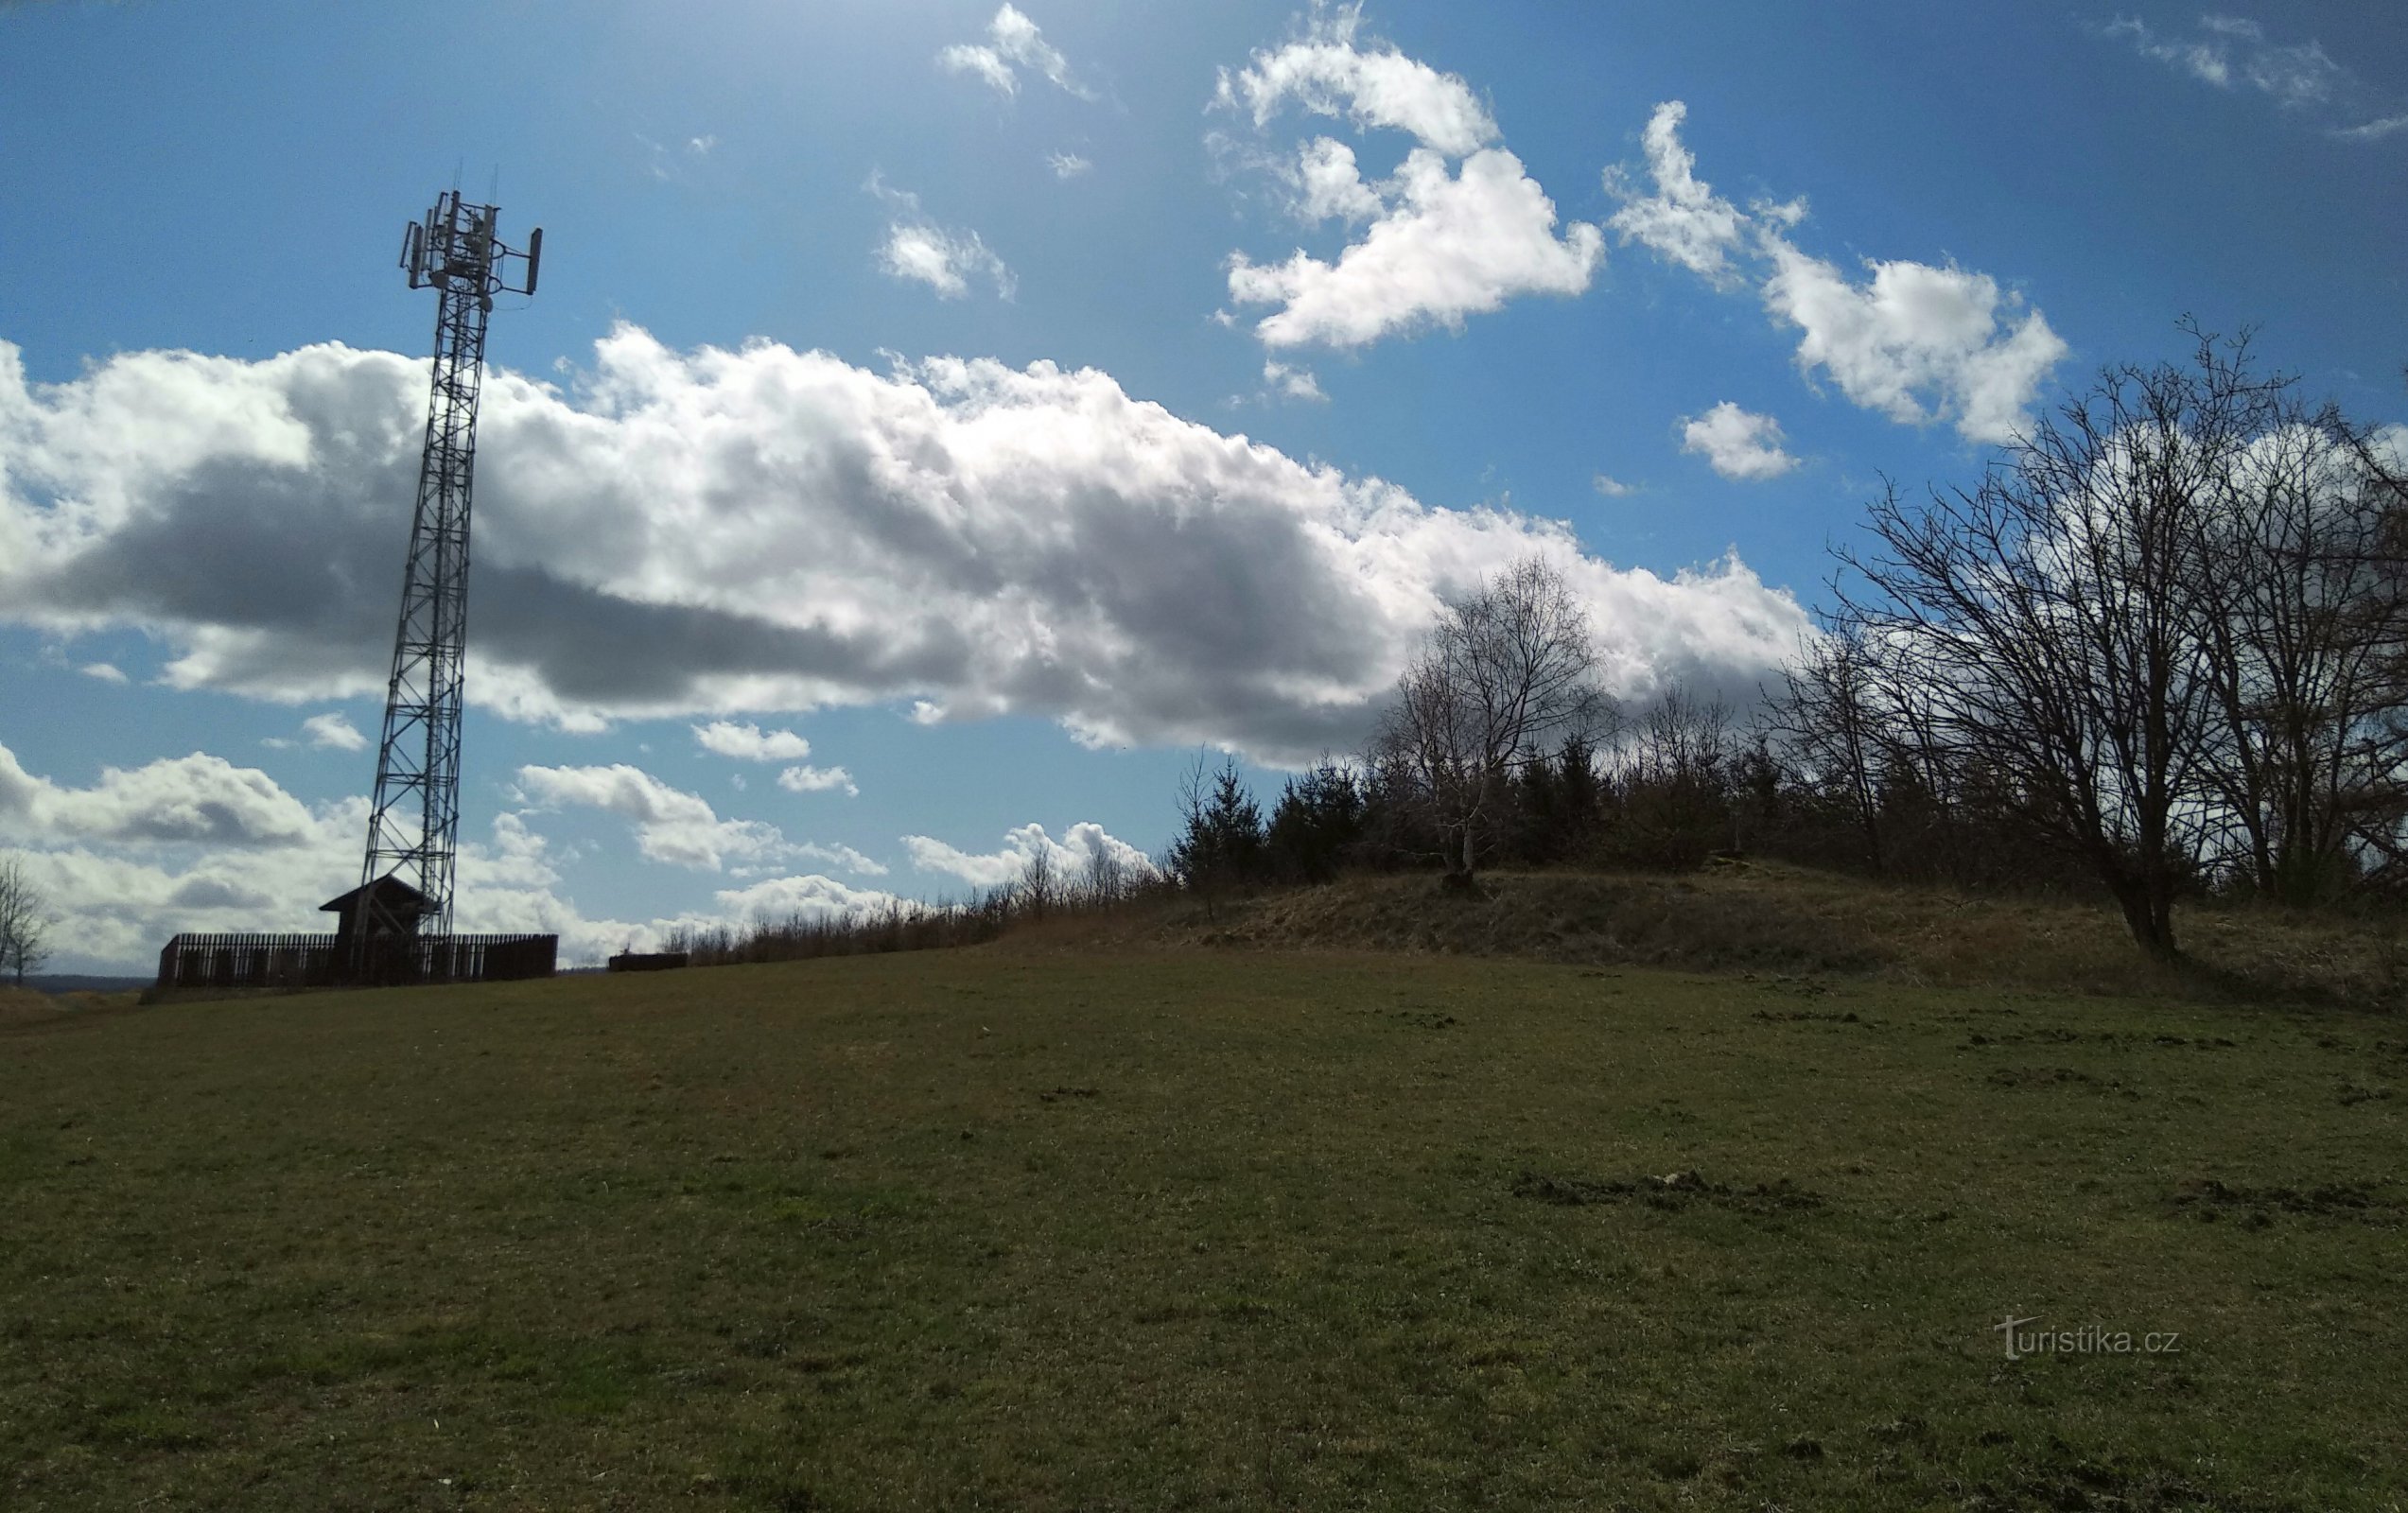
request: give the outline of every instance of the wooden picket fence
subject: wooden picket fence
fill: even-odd
[[[502,934],[379,938],[369,943],[364,956],[345,948],[340,937],[332,934],[187,933],[175,936],[161,951],[158,981],[160,988],[302,988],[353,985],[389,985],[512,980],[552,976],[556,968],[558,936],[548,934]]]

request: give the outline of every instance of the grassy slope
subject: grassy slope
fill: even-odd
[[[1896,886],[1768,861],[1718,862],[1701,874],[1550,872],[1484,874],[1481,900],[1440,895],[1428,874],[1351,877],[1330,886],[1222,899],[1209,913],[1186,902],[1113,921],[1062,920],[1056,933],[1263,948],[1428,951],[1604,965],[1850,973],[1918,984],[2002,985],[2083,993],[2205,995],[2252,1002],[2277,998],[2369,1009],[2408,1007],[2408,957],[2397,921],[2242,908],[2182,908],[2176,922],[2192,968],[2171,976],[2144,959],[2112,910],[2088,903],[1963,894],[1946,888]]]
[[[1449,959],[1180,953],[1065,958],[991,948],[657,976],[161,1007],[0,1027],[0,1499],[14,1507],[714,1506],[742,1507],[2399,1507],[2408,1458],[2408,1322],[2399,1309],[2408,1032],[2388,1018]],[[1994,1325],[2008,1314],[2181,1335],[2180,1353],[2005,1358]]]

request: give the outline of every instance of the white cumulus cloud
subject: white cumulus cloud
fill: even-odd
[[[1747,696],[1808,622],[1797,601],[1734,561],[1670,578],[1598,561],[1563,525],[1500,506],[1457,509],[1174,415],[1097,372],[942,357],[878,372],[773,343],[678,352],[623,325],[560,388],[491,368],[482,409],[467,697],[508,717],[590,730],[621,717],[724,720],[844,704],[901,704],[929,721],[1034,714],[1097,744],[1225,744],[1273,762],[1357,748],[1420,635],[1448,597],[1534,551],[1561,569],[1588,608],[1617,691],[1636,694],[1675,673]],[[28,386],[15,350],[0,341],[0,619],[61,634],[138,629],[170,649],[161,682],[286,701],[381,695],[390,667],[393,608],[356,585],[391,582],[424,431],[425,361],[327,344],[249,362],[165,352],[114,354],[61,385]]]
[[[855,888],[820,875],[776,877],[742,888],[718,892],[715,896],[725,918],[742,923],[836,922],[855,920],[899,908],[910,911],[921,906],[887,892]]]
[[[822,861],[864,876],[885,876],[889,870],[885,865],[848,845],[839,844],[825,845],[814,843],[805,843],[793,848],[794,855],[799,858]]]
[[[1658,105],[1645,131],[1644,148],[1655,192],[1641,194],[1628,169],[1610,167],[1605,171],[1605,188],[1624,203],[1608,223],[1627,242],[1635,241],[1716,284],[1727,287],[1739,279],[1732,258],[1745,244],[1749,223],[1746,216],[1695,175],[1695,158],[1678,137],[1687,109],[1683,101],[1670,101]]]
[[[778,787],[791,792],[805,793],[841,790],[849,796],[858,796],[859,791],[847,770],[842,766],[824,768],[801,765],[789,767],[780,772],[777,778]]]
[[[1011,270],[974,231],[947,228],[925,217],[916,194],[890,187],[874,172],[864,189],[889,206],[893,214],[877,255],[880,269],[891,277],[928,285],[942,299],[957,299],[968,295],[973,278],[990,282],[998,297],[1009,302],[1016,294],[1016,280]]]
[[[54,967],[69,971],[148,972],[163,943],[179,932],[268,931],[326,933],[332,921],[318,906],[358,883],[368,807],[361,797],[305,807],[262,774],[202,754],[105,774],[82,790],[27,773],[9,749],[0,746],[0,833],[57,916]],[[546,841],[523,812],[497,815],[489,836],[462,838],[457,871],[456,924],[464,932],[546,932],[560,935],[563,965],[591,964],[620,948],[654,949],[676,929],[744,927],[761,916],[842,919],[905,903],[891,895],[857,889],[818,875],[773,877],[716,895],[717,910],[636,922],[588,918],[554,891],[560,879]],[[846,845],[806,845],[793,854],[866,876],[882,876],[882,865]]]
[[[1013,299],[1017,284],[1010,270],[975,232],[956,233],[927,223],[892,225],[880,251],[880,266],[893,277],[928,284],[943,299],[965,297],[972,277],[989,278],[1000,299]]]
[[[1353,148],[1333,138],[1319,137],[1304,145],[1299,151],[1292,181],[1297,191],[1297,214],[1310,224],[1335,217],[1351,223],[1376,217],[1385,207],[1379,194],[1362,179]]]
[[[2040,313],[1987,274],[1907,261],[1868,263],[1869,279],[1854,283],[1838,268],[1772,236],[1773,271],[1762,289],[1768,310],[1802,332],[1796,361],[1806,373],[1826,372],[1852,402],[1898,421],[1918,424],[1948,419],[1966,439],[1978,442],[2005,442],[2024,427],[2041,385],[2069,350]]]
[[[1723,288],[1754,284],[1772,321],[1801,333],[1796,359],[1802,374],[1828,376],[1851,402],[1899,422],[1919,425],[1948,422],[1970,442],[2003,442],[2023,429],[2049,376],[2069,350],[2038,309],[1987,273],[1907,260],[1868,260],[1863,280],[1801,250],[1789,235],[1805,217],[1804,201],[1755,202],[1744,213],[1696,176],[1694,156],[1679,139],[1686,106],[1673,100],[1656,107],[1643,139],[1654,193],[1642,194],[1629,169],[1608,170],[1606,186],[1625,202],[1610,223],[1624,235]]]
[[[236,767],[220,757],[197,752],[183,757],[160,759],[133,769],[105,768],[96,783],[85,788],[62,787],[27,773],[5,745],[0,747],[0,834],[33,842],[178,843],[222,848],[265,848],[290,844],[309,835],[314,822],[310,811],[260,770]]]
[[[1685,423],[1683,428],[1683,451],[1704,457],[1717,474],[1735,480],[1761,481],[1784,475],[1797,466],[1799,461],[1785,450],[1782,427],[1774,417],[1747,411],[1727,400]]]
[[[235,808],[210,815],[209,799],[165,785],[144,793],[108,776],[94,790],[76,790],[27,775],[6,749],[0,747],[0,831],[58,921],[52,939],[58,970],[148,971],[167,938],[183,930],[323,930],[327,928],[317,905],[358,882],[367,807],[360,799],[311,810],[263,779],[235,798]],[[198,753],[181,762],[176,777],[209,786],[205,764],[227,765]],[[51,802],[11,809],[8,794],[28,783]]]
[[[11,849],[58,921],[52,939],[58,970],[147,971],[168,937],[182,930],[312,930],[325,928],[316,906],[357,882],[368,806],[357,798],[312,808],[300,802],[261,773],[204,753],[103,771],[96,782],[80,788],[27,772],[10,750],[0,745],[0,844]]]
[[[1032,823],[1009,830],[1000,850],[973,854],[926,835],[907,835],[901,839],[914,866],[922,872],[956,878],[977,888],[993,888],[1018,881],[1035,858],[1043,855],[1056,878],[1071,882],[1086,876],[1094,857],[1104,857],[1125,876],[1150,876],[1156,871],[1146,855],[1090,821],[1072,825],[1061,842],[1051,839],[1042,825]]]
[[[802,735],[787,730],[763,730],[755,723],[717,721],[691,728],[703,749],[731,758],[759,762],[802,760],[811,755],[811,745]]]
[[[305,739],[312,747],[351,752],[365,750],[370,742],[340,712],[327,712],[306,718],[301,727]]]
[[[953,43],[940,50],[936,61],[948,71],[976,76],[1006,97],[1016,95],[1019,85],[1017,66],[1032,69],[1060,90],[1087,98],[1091,93],[1073,78],[1065,56],[1044,40],[1037,24],[1010,4],[1003,5],[989,23],[985,43]]]
[[[761,822],[723,820],[702,796],[675,789],[640,769],[624,763],[605,766],[560,767],[522,766],[516,774],[517,785],[532,802],[545,807],[590,807],[633,821],[640,853],[651,861],[700,870],[720,871],[725,859],[766,859],[788,855],[791,849],[777,827]]]
[[[1318,115],[1348,118],[1359,129],[1399,129],[1450,157],[1465,156],[1498,136],[1498,128],[1489,110],[1460,77],[1440,72],[1380,42],[1359,43],[1360,6],[1344,6],[1317,14],[1302,34],[1281,47],[1255,51],[1249,65],[1233,74],[1224,67],[1217,77],[1215,103],[1246,110],[1260,129],[1290,102]]]
[[[1317,375],[1309,370],[1298,368],[1272,359],[1265,361],[1263,372],[1264,382],[1272,391],[1287,398],[1315,402],[1326,402],[1327,396],[1318,384]]]
[[[1347,349],[1433,324],[1458,329],[1466,316],[1496,310],[1510,297],[1529,293],[1577,294],[1585,289],[1603,254],[1602,235],[1595,226],[1574,222],[1559,239],[1555,206],[1510,151],[1486,148],[1464,160],[1454,174],[1435,149],[1416,148],[1398,170],[1385,213],[1332,263],[1297,250],[1284,263],[1257,264],[1241,252],[1230,255],[1228,281],[1233,302],[1280,305],[1254,326],[1263,342],[1275,348],[1317,343]]]
[[[1259,131],[1287,106],[1351,122],[1358,130],[1385,129],[1406,131],[1417,143],[1389,179],[1367,183],[1351,146],[1323,135],[1300,145],[1292,158],[1258,160],[1284,183],[1300,219],[1369,224],[1360,238],[1328,260],[1299,249],[1283,261],[1263,264],[1241,251],[1228,260],[1229,291],[1234,304],[1280,306],[1256,323],[1256,334],[1270,347],[1318,343],[1348,348],[1434,325],[1458,329],[1466,316],[1495,310],[1512,297],[1527,294],[1574,295],[1585,290],[1604,253],[1599,229],[1575,221],[1558,236],[1556,206],[1514,154],[1500,146],[1494,117],[1464,80],[1359,36],[1359,7],[1343,7],[1317,13],[1302,34],[1280,48],[1256,51],[1248,67],[1220,74],[1213,104],[1248,114]]]

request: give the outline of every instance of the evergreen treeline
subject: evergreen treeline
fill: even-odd
[[[1526,868],[1563,865],[1692,871],[1717,856],[1753,855],[1905,879],[2061,891],[2068,881],[2061,857],[2033,842],[2003,788],[1967,781],[1937,794],[1907,766],[1884,767],[1875,778],[1869,817],[1861,795],[1806,768],[1770,728],[1740,723],[1727,704],[1674,686],[1619,740],[1604,744],[1575,733],[1545,754],[1527,753],[1498,778],[1492,827],[1474,836],[1479,867]],[[1455,861],[1456,841],[1420,795],[1410,774],[1392,765],[1328,761],[1285,779],[1266,816],[1231,758],[1205,773],[1168,854],[1169,870],[1197,893],[1329,881],[1347,869],[1438,871]]]

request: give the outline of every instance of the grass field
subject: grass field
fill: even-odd
[[[0,1025],[0,1506],[52,1507],[1403,1508],[2399,1508],[2407,1499],[2408,1027],[2396,1017],[1458,959],[1219,952],[1050,953],[1005,946],[629,978],[98,1011]],[[2006,1355],[2005,1318],[2036,1330],[2129,1332],[2133,1348]]]

